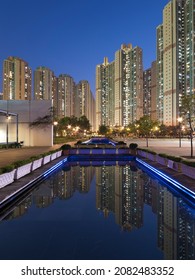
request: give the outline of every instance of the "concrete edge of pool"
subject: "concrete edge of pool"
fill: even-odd
[[[28,191],[30,192],[32,188],[33,187],[38,183],[44,180],[52,173],[65,163],[68,163],[68,158],[70,157],[66,157],[56,163],[38,176],[27,183],[24,184],[24,185],[1,201],[0,202],[0,211],[6,208],[6,209],[11,205],[15,204],[17,201],[21,199],[22,195],[25,195]],[[163,181],[170,185],[171,185],[172,189],[173,189],[185,197],[190,202],[195,206],[195,193],[187,188],[177,181],[173,179],[169,176],[163,172],[159,171],[158,169],[153,167],[139,158],[135,157],[131,157],[131,160],[133,160],[143,167],[151,173],[155,175]],[[96,156],[95,160],[96,158],[97,160],[97,154]],[[78,159],[80,157],[77,157],[77,161]],[[117,160],[119,160],[118,157]]]
[[[171,185],[172,189],[173,189],[184,196],[186,198],[195,205],[195,192],[192,191],[180,183],[176,180],[172,178],[164,172],[161,171],[156,168],[145,162],[139,158],[136,158],[136,162],[146,169],[149,173],[153,173],[154,174],[164,182],[165,182],[170,185]]]

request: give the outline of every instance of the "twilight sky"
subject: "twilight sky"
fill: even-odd
[[[93,94],[95,94],[95,69],[97,64],[102,64],[104,56],[108,57],[109,62],[113,61],[115,53],[123,43],[132,43],[133,47],[138,46],[143,49],[143,55],[144,69],[150,68],[152,61],[156,59],[156,27],[162,23],[162,15],[163,9],[170,0],[64,0],[35,0],[31,1],[21,0],[10,0],[8,1],[0,0],[0,36],[1,40],[0,47],[0,92],[2,92],[2,76],[3,60],[10,56],[17,56],[28,62],[33,71],[39,66],[45,66],[53,70],[56,76],[63,74],[68,74],[72,76],[77,84],[82,79],[89,81]]]

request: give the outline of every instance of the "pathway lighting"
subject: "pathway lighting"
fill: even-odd
[[[183,117],[179,117],[178,119],[179,127],[179,146],[181,149],[181,124],[183,119],[181,118]]]

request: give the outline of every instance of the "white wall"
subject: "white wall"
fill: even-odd
[[[30,123],[37,119],[38,117],[42,117],[49,114],[50,110],[52,106],[52,100],[20,101],[16,100],[2,101],[0,99],[0,109],[9,112],[18,114],[18,141],[24,141],[24,146],[53,146],[53,125],[51,124],[46,126],[36,127],[30,127]],[[10,120],[7,120],[6,116],[0,115],[0,142],[6,142],[7,136],[6,129],[8,121],[8,142],[16,142],[16,117],[12,115]]]

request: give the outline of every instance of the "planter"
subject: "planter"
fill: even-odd
[[[136,149],[130,149],[130,155],[136,156],[138,154]]]
[[[57,152],[55,152],[51,154],[51,161],[52,161],[57,158]]]
[[[167,158],[162,157],[158,155],[156,157],[156,161],[160,164],[166,166],[167,166],[167,162],[168,162]]]
[[[142,157],[146,158],[146,152],[138,149],[137,152],[137,154],[141,156]]]
[[[172,160],[167,159],[167,167],[172,169],[178,172],[181,172],[181,163],[180,162],[176,162]]]
[[[43,163],[44,165],[50,162],[51,160],[51,155],[48,155],[43,158]]]
[[[156,161],[156,154],[148,153],[146,153],[146,157],[150,160],[152,161]]]
[[[181,164],[181,172],[187,176],[191,178],[195,179],[195,168],[182,163]]]
[[[16,169],[15,169],[11,171],[0,175],[0,189],[14,182],[14,180]]]
[[[32,162],[27,164],[26,164],[17,168],[15,174],[15,179],[18,179],[30,173],[32,168]]]
[[[38,159],[34,161],[33,160],[32,167],[32,171],[33,171],[38,168],[41,167],[43,160],[43,158],[39,158],[41,159]]]
[[[62,150],[58,151],[56,153],[56,158],[60,157],[62,154]]]
[[[62,155],[65,156],[69,155],[70,151],[69,149],[67,150],[62,150]]]

